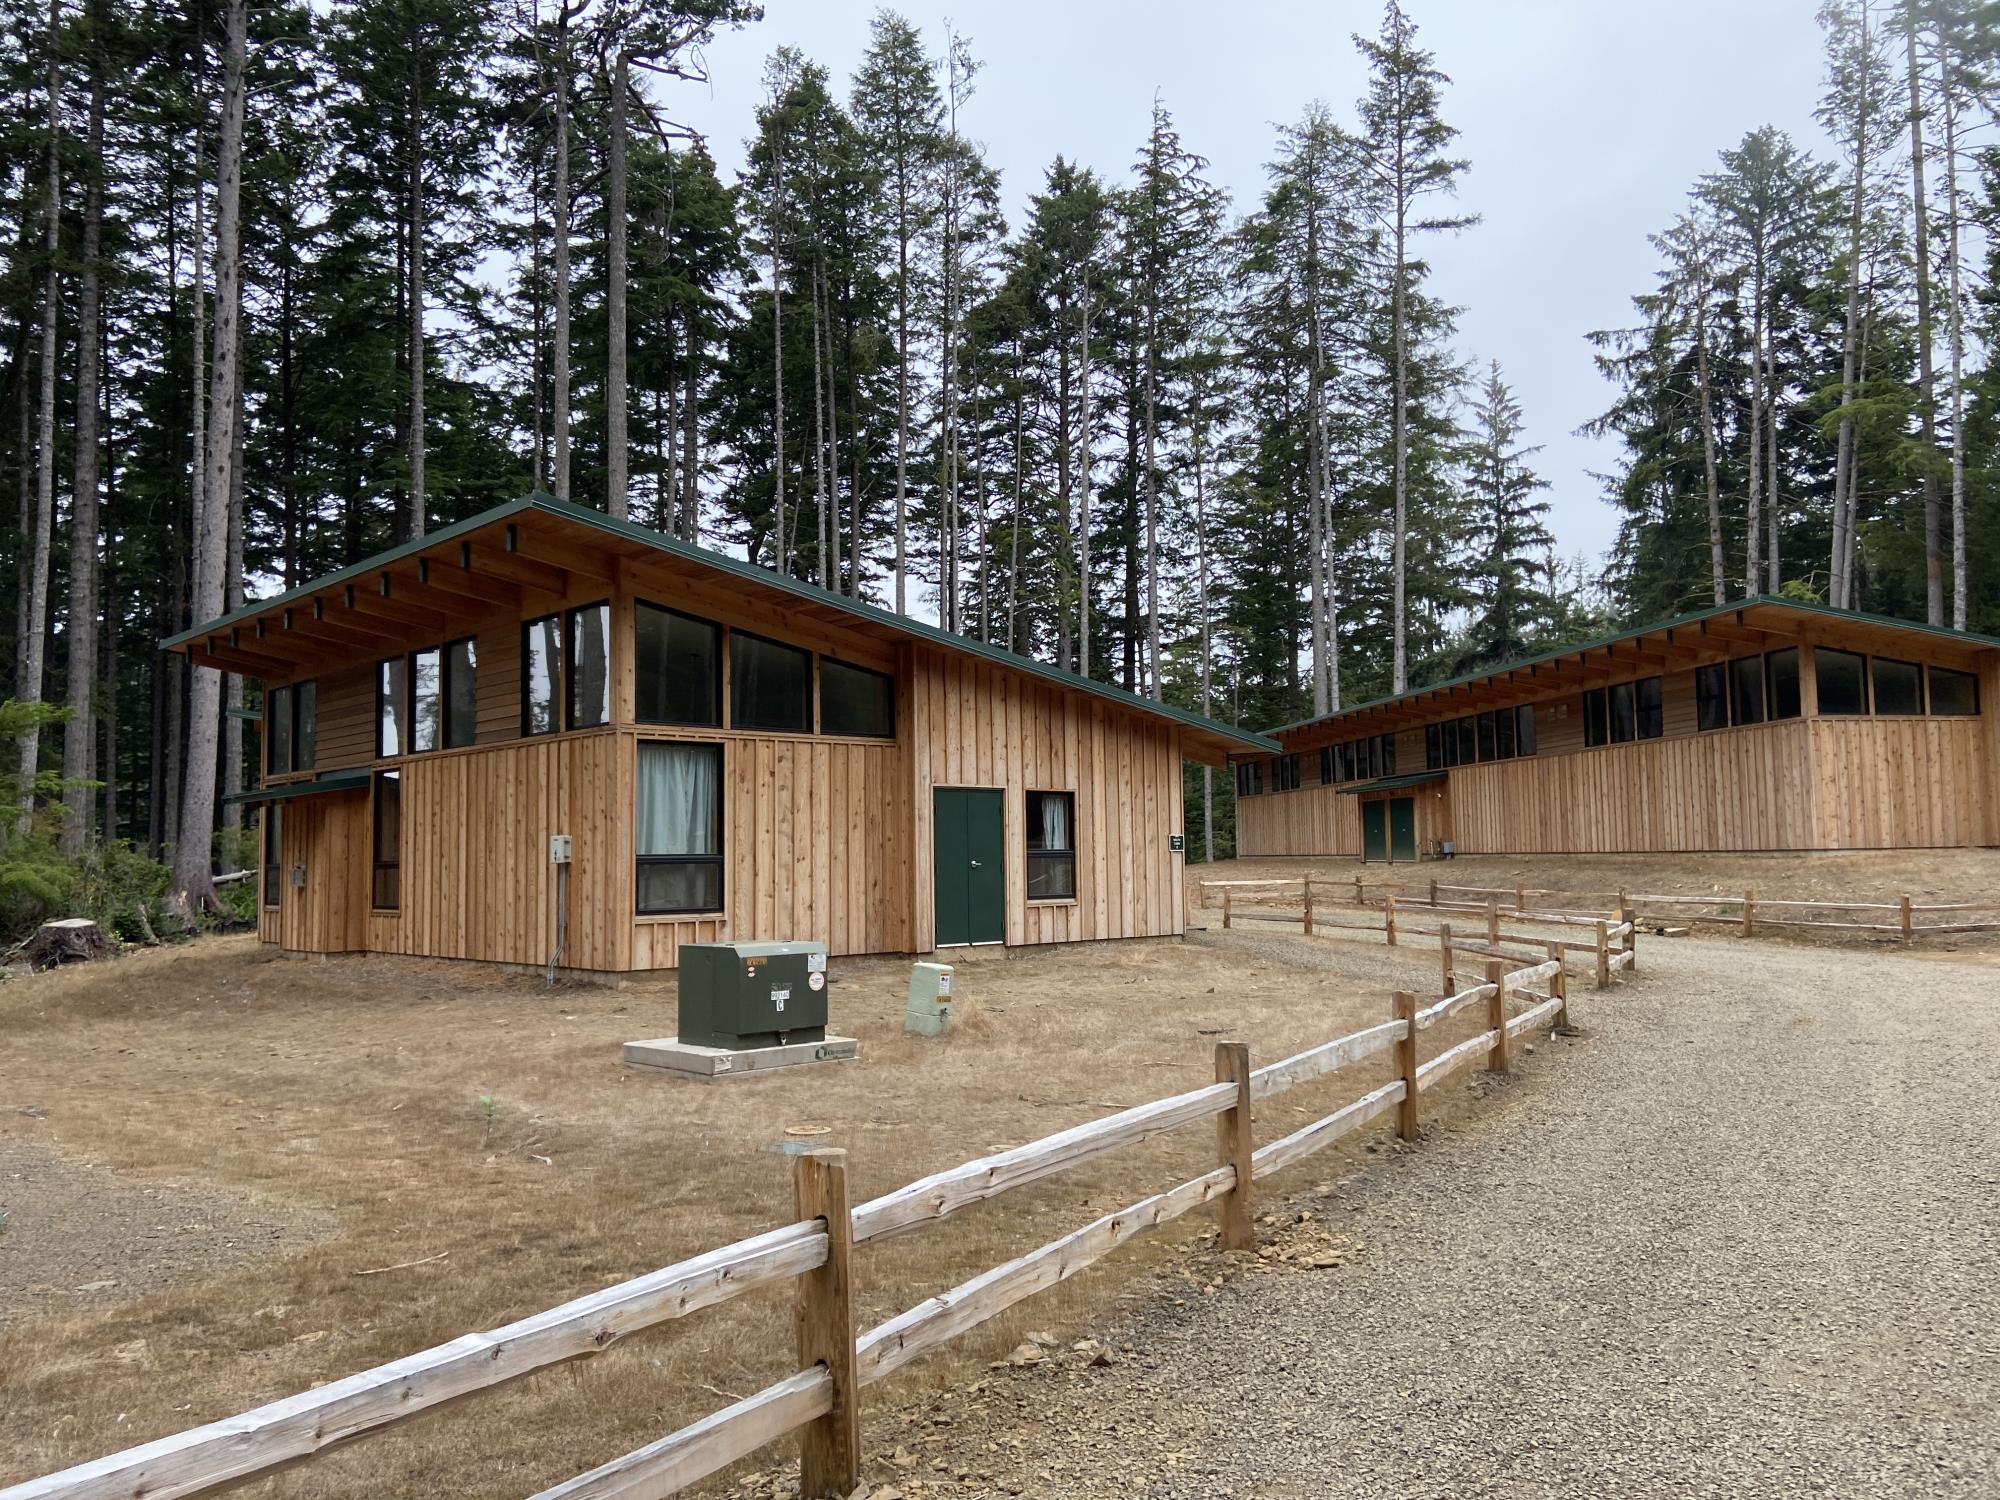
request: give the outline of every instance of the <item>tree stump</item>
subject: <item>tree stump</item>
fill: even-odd
[[[21,947],[21,956],[38,969],[64,963],[89,961],[110,956],[111,948],[96,921],[83,918],[70,918],[43,923]]]

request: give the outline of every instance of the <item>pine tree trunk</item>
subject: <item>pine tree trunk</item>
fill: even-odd
[[[231,799],[244,790],[244,726],[240,711],[244,705],[245,678],[230,672],[223,677],[222,758],[222,789],[224,797],[218,821],[224,833],[225,859],[233,864],[242,856],[239,840],[243,824],[241,804]],[[225,609],[231,612],[241,607],[245,599],[244,562],[244,384],[239,375],[231,404],[232,412],[228,493],[228,528]],[[239,319],[235,364],[239,373],[242,367],[241,324]]]
[[[1406,314],[1406,205],[1399,192],[1395,231],[1393,306],[1394,380],[1392,420],[1394,513],[1393,522],[1393,642],[1392,693],[1400,694],[1407,689],[1407,423],[1408,377]]]
[[[1906,32],[1910,127],[1917,318],[1916,339],[1919,362],[1918,403],[1923,442],[1922,488],[1926,574],[1927,623],[1940,626],[1944,623],[1941,528],[1937,482],[1931,465],[1936,453],[1935,396],[1932,338],[1932,296],[1923,129],[1922,80],[1918,62],[1917,33],[1921,13],[1919,0],[1906,0]]]
[[[554,158],[551,215],[552,219],[554,292],[552,368],[553,492],[558,499],[571,499],[571,403],[570,138],[570,68],[567,7],[559,12],[556,57]]]
[[[1753,276],[1751,398],[1747,429],[1749,447],[1747,467],[1745,596],[1759,592],[1762,575],[1762,525],[1761,490],[1763,473],[1762,450],[1764,277],[1763,272],[1764,245],[1760,226]]]
[[[1727,601],[1726,561],[1721,510],[1715,428],[1708,354],[1707,317],[1708,288],[1704,279],[1696,314],[1695,332],[1700,423],[1702,427],[1706,494],[1713,601],[1719,605]]]
[[[1091,531],[1093,450],[1092,425],[1090,335],[1092,313],[1087,278],[1084,289],[1080,377],[1082,428],[1079,448],[1080,480],[1078,550],[1079,591],[1078,674],[1087,677],[1091,676]]]
[[[772,553],[776,572],[789,573],[789,556],[786,546],[787,528],[785,482],[785,429],[783,363],[782,272],[781,246],[783,221],[783,194],[784,172],[782,145],[774,139],[772,189],[769,208],[770,218],[773,350],[773,440],[774,444]]]
[[[100,450],[99,446],[100,302],[99,260],[103,211],[103,80],[100,42],[93,36],[85,157],[86,195],[78,285],[77,371],[75,386],[75,450],[69,550],[67,701],[68,713],[63,740],[63,780],[74,789],[66,794],[61,847],[68,856],[80,854],[91,838],[95,798],[76,785],[91,779],[97,727],[93,713],[97,682]]]
[[[1766,562],[1769,592],[1774,595],[1780,592],[1782,584],[1780,544],[1781,519],[1780,510],[1779,453],[1777,414],[1777,381],[1775,373],[1775,348],[1769,365],[1772,370],[1772,389],[1766,404],[1767,442],[1767,475],[1766,506],[1768,541]]]
[[[1950,363],[1952,430],[1951,481],[1952,551],[1952,626],[1959,631],[1968,629],[1968,579],[1964,388],[1963,375],[1964,324],[1960,261],[1961,208],[1957,178],[1957,119],[1948,40],[1940,36],[1941,93],[1944,129],[1948,296],[1947,327]]]
[[[409,395],[408,448],[409,485],[403,530],[406,540],[424,536],[427,528],[425,384],[426,376],[425,299],[425,239],[427,228],[423,184],[423,138],[424,104],[420,79],[414,64],[416,49],[413,44],[409,128],[408,211],[408,331]]]
[[[685,389],[682,405],[683,441],[681,493],[682,525],[679,535],[690,544],[698,544],[700,537],[699,445],[698,414],[699,375],[702,346],[690,312]]]
[[[60,297],[58,258],[60,246],[61,0],[50,0],[48,27],[48,97],[44,232],[44,266],[36,440],[37,448],[35,495],[22,671],[14,696],[25,705],[42,701],[48,623],[47,618],[54,509],[54,449],[56,438],[57,331]],[[40,727],[31,724],[19,738],[20,831],[26,833],[34,804],[40,745]]]
[[[224,94],[217,143],[215,247],[215,323],[208,411],[206,500],[197,518],[191,610],[197,622],[219,616],[226,595],[227,527],[240,310],[240,198],[245,98],[246,0],[225,0],[226,25]],[[212,839],[221,696],[219,674],[205,669],[193,673],[188,692],[188,741],[173,878],[173,904],[184,915],[217,906],[212,880]]]
[[[606,362],[606,465],[607,509],[612,518],[625,519],[628,515],[628,429],[627,394],[628,364],[627,335],[627,119],[630,59],[621,47],[616,54],[612,72],[606,198],[607,343]]]
[[[1849,216],[1848,267],[1843,330],[1842,377],[1833,505],[1832,551],[1829,594],[1834,607],[1852,608],[1848,560],[1855,517],[1850,479],[1855,460],[1856,435],[1851,410],[1856,398],[1856,367],[1860,304],[1861,252],[1865,213],[1870,91],[1867,64],[1871,49],[1868,0],[1861,0],[1858,18],[1859,89],[1853,143],[1854,165]]]

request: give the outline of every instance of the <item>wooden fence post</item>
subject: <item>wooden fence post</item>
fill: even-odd
[[[1630,917],[1630,904],[1626,890],[1621,888],[1617,893],[1617,907],[1622,919]]]
[[[1392,947],[1397,946],[1398,941],[1395,914],[1395,892],[1391,890],[1384,890],[1384,906],[1386,945]]]
[[[1596,925],[1597,988],[1602,989],[1608,987],[1610,979],[1609,923],[1600,919]]]
[[[1901,945],[1907,948],[1912,945],[1914,929],[1911,898],[1907,893],[1900,897]]]
[[[1434,908],[1438,905],[1438,881],[1433,877],[1429,883],[1429,905]]]
[[[1500,926],[1497,901],[1490,897],[1487,906],[1487,939],[1490,945],[1499,943]]]
[[[1744,893],[1742,905],[1743,906],[1741,935],[1746,938],[1753,936],[1754,898],[1754,890],[1746,889]]]
[[[1504,962],[1500,960],[1489,960],[1486,967],[1486,980],[1494,991],[1488,1002],[1488,1030],[1495,1032],[1495,1043],[1488,1057],[1488,1071],[1505,1073],[1511,1070],[1511,1040],[1506,1029],[1508,981]]]
[[[1365,898],[1365,889],[1362,876],[1356,875],[1354,879],[1355,892],[1354,903],[1356,907],[1363,907],[1367,905]]]
[[[1624,906],[1621,893],[1622,921],[1626,928],[1624,943],[1624,950],[1628,957],[1625,967],[1628,974],[1637,974],[1636,953],[1636,914],[1628,906]]]
[[[1311,878],[1307,877],[1302,882],[1304,890],[1303,911],[1303,931],[1305,935],[1313,935],[1314,929],[1313,921],[1314,917],[1312,886]]]
[[[1224,930],[1230,930],[1232,925],[1232,917],[1231,904],[1232,892],[1225,889],[1223,896],[1223,918],[1222,925]]]
[[[1405,1091],[1398,1107],[1397,1132],[1400,1140],[1415,1140],[1418,1131],[1417,1082],[1417,998],[1414,993],[1405,991],[1396,994],[1397,1015],[1405,1022],[1405,1034],[1396,1044],[1397,1063]]]
[[[799,1368],[824,1365],[832,1379],[832,1411],[801,1428],[800,1494],[808,1500],[848,1495],[859,1486],[858,1374],[852,1309],[851,1222],[843,1149],[810,1150],[794,1159],[795,1206],[799,1219],[823,1219],[827,1227],[827,1258],[823,1265],[800,1276],[794,1323]]]
[[[1518,882],[1515,888],[1516,908],[1517,913],[1525,912],[1525,893],[1524,886]]]
[[[1550,981],[1550,996],[1561,1002],[1554,1021],[1555,1028],[1566,1029],[1569,1025],[1569,1017],[1567,1009],[1567,972],[1564,963],[1564,951],[1560,942],[1550,942],[1547,949],[1548,958],[1558,966]]]
[[[1237,1085],[1237,1103],[1217,1115],[1218,1164],[1233,1166],[1236,1176],[1233,1188],[1217,1200],[1223,1249],[1247,1250],[1252,1248],[1251,1190],[1253,1159],[1249,1053],[1246,1043],[1217,1043],[1215,1051],[1216,1081]]]
[[[1450,924],[1441,922],[1439,932],[1442,976],[1442,986],[1441,995],[1448,996],[1454,993],[1454,981],[1452,931]]]

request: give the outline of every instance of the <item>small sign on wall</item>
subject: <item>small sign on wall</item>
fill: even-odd
[[[1185,849],[1185,836],[1181,834],[1169,834],[1169,851],[1175,853],[1183,853]]]

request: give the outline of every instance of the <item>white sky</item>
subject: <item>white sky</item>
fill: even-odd
[[[1610,399],[1583,335],[1629,318],[1629,296],[1649,286],[1654,262],[1645,237],[1670,222],[1690,184],[1748,130],[1772,122],[1821,155],[1831,152],[1812,117],[1823,67],[1811,0],[1405,0],[1424,44],[1453,79],[1443,109],[1471,163],[1459,202],[1484,222],[1430,248],[1436,292],[1460,306],[1459,351],[1478,365],[1499,358],[1525,410],[1528,441],[1547,445],[1537,464],[1551,484],[1552,524],[1564,553],[1602,554],[1617,523],[1590,471],[1612,468],[1617,445],[1574,435]],[[1366,81],[1349,35],[1377,31],[1382,9],[1372,0],[973,0],[915,0],[900,8],[938,49],[948,16],[986,65],[963,124],[1002,173],[1010,227],[1058,152],[1122,181],[1144,136],[1155,89],[1161,91],[1189,149],[1204,154],[1241,213],[1256,202],[1275,127],[1320,97],[1346,120]],[[765,0],[766,19],[709,49],[710,87],[678,89],[673,112],[705,133],[726,177],[740,167],[767,53],[787,42],[829,69],[844,95],[876,6],[851,0]]]

